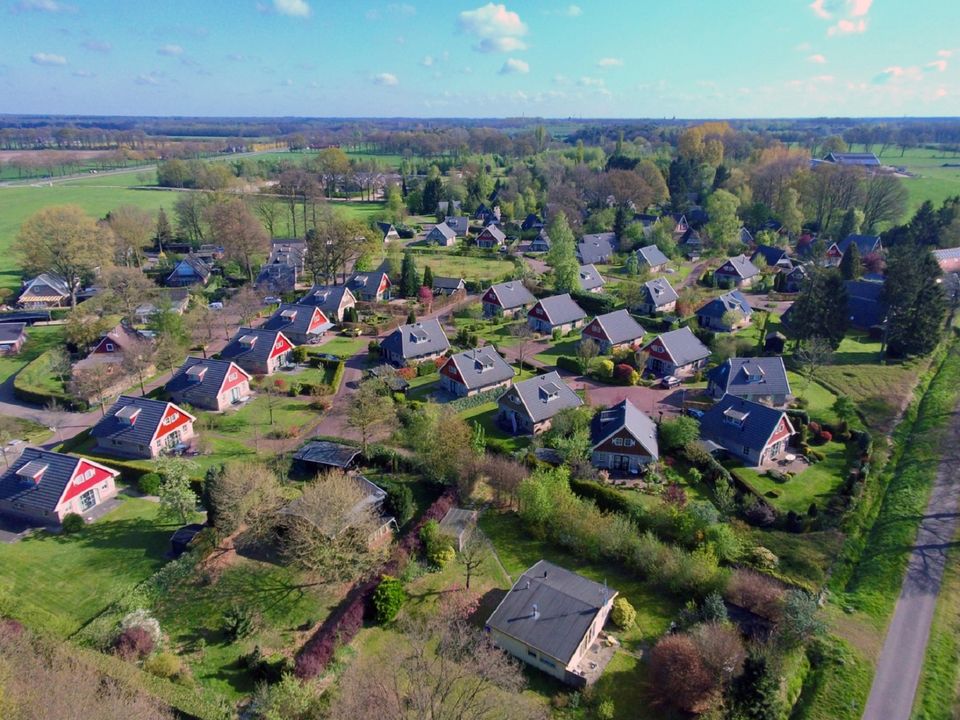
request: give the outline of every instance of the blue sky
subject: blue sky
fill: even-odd
[[[165,115],[502,117],[519,115],[557,117],[728,117],[960,115],[960,2],[953,0],[580,0],[575,4],[545,0],[484,4],[477,0],[190,0],[0,0],[0,112]]]

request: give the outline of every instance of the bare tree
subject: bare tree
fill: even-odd
[[[18,421],[14,418],[3,414],[0,418],[0,453],[3,457],[5,465],[9,469],[8,448],[8,444],[20,435],[20,427]]]
[[[219,317],[206,304],[198,303],[185,315],[185,322],[192,343],[200,348],[205,359],[207,356],[207,348],[213,341],[215,331],[219,325]]]
[[[812,337],[802,344],[796,353],[796,358],[799,363],[805,378],[804,395],[817,371],[823,366],[829,363],[833,354],[833,349],[828,340],[821,337]]]
[[[522,482],[528,477],[529,473],[525,467],[511,458],[500,455],[488,454],[483,459],[482,472],[493,491],[495,501],[499,504],[505,503],[512,507],[517,501],[517,493]]]
[[[391,397],[383,395],[376,382],[366,381],[361,383],[351,399],[346,418],[347,426],[355,430],[360,434],[362,451],[365,453],[372,437],[378,429],[392,422],[396,418]]]
[[[208,220],[214,241],[223,247],[227,257],[236,260],[242,264],[251,283],[254,279],[253,268],[253,260],[256,255],[266,254],[269,249],[269,238],[262,224],[242,200],[231,200],[210,207],[204,213],[204,217]]]
[[[271,238],[276,237],[276,229],[283,211],[275,196],[267,194],[259,194],[253,199],[252,203],[254,212],[263,224]]]
[[[478,528],[474,528],[467,542],[457,557],[457,561],[464,568],[465,582],[465,589],[469,591],[472,577],[489,557],[489,547],[486,539]]]
[[[96,363],[75,372],[69,385],[71,394],[88,402],[94,402],[99,404],[102,415],[105,415],[105,402],[113,383],[113,377],[109,363]]]
[[[334,583],[354,579],[371,571],[383,557],[386,548],[371,542],[382,522],[373,505],[365,502],[366,492],[355,478],[337,470],[317,477],[315,481],[306,486],[302,495],[279,512],[276,521],[282,525],[281,548],[286,559],[298,567],[316,574],[324,581]]]
[[[533,333],[529,326],[526,322],[519,322],[510,326],[510,335],[518,340],[514,343],[518,351],[518,364],[520,372],[522,373],[526,356],[530,350],[533,343]]]
[[[107,218],[107,223],[115,237],[118,264],[142,268],[143,252],[145,248],[150,246],[155,228],[155,221],[151,214],[135,206],[125,205],[111,211]]]
[[[127,343],[122,349],[122,366],[125,371],[137,377],[141,390],[141,395],[145,397],[145,390],[144,381],[147,375],[154,366],[154,360],[156,353],[156,348],[151,341],[144,339],[135,339]]]
[[[108,292],[111,304],[122,313],[123,319],[130,321],[134,320],[137,307],[156,298],[158,294],[158,287],[138,269],[131,267],[117,266],[108,269],[102,273],[103,286]]]
[[[236,312],[243,324],[248,324],[258,316],[263,307],[262,300],[255,290],[249,286],[244,286],[237,291],[229,300],[227,309]]]
[[[355,663],[343,676],[339,695],[331,708],[332,720],[344,720],[360,717],[376,717],[380,720],[411,720],[416,717],[434,720],[492,720],[505,717],[521,720],[545,718],[545,708],[521,695],[526,681],[516,662],[494,646],[490,638],[471,625],[460,613],[441,607],[437,613],[400,622],[403,633],[385,657],[378,658],[374,667],[369,660]]]

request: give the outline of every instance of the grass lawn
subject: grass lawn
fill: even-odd
[[[370,341],[370,338],[358,337],[348,337],[339,335],[334,336],[317,346],[314,352],[319,352],[332,354],[344,358],[352,356],[366,349]]]
[[[787,375],[794,397],[806,399],[807,403],[806,409],[812,420],[829,424],[837,423],[838,419],[832,408],[837,396],[828,389],[813,380],[808,383],[808,379],[793,371],[788,371]],[[860,424],[859,421],[852,423],[856,426]]]
[[[111,180],[113,186],[98,185],[79,181],[42,187],[26,186],[0,187],[0,287],[15,288],[19,286],[19,265],[17,257],[10,249],[22,222],[33,213],[47,206],[65,204],[77,204],[93,217],[101,218],[109,211],[123,205],[133,205],[153,213],[161,207],[166,209],[168,216],[173,217],[173,206],[178,193],[161,191],[136,190],[125,186],[136,183],[136,171],[107,177],[96,177],[97,181]]]
[[[512,452],[525,448],[530,444],[530,437],[510,435],[500,428],[496,421],[498,406],[496,402],[491,401],[468,409],[459,414],[468,422],[478,422],[484,429],[487,438],[496,439],[502,443],[505,450]]]
[[[779,559],[778,574],[793,582],[815,589],[821,588],[827,578],[827,570],[835,560],[843,545],[844,536],[839,531],[829,530],[799,534],[776,530],[743,527],[746,544],[764,546],[773,552]]]
[[[297,570],[277,564],[236,556],[212,583],[196,577],[180,584],[154,610],[171,642],[190,667],[194,678],[205,688],[234,702],[254,691],[257,681],[237,661],[258,645],[265,656],[296,648],[304,641],[302,628],[311,626],[325,618],[338,599],[333,592],[304,577]],[[240,640],[231,640],[224,631],[223,613],[235,606],[247,608],[258,617],[255,632]]]
[[[55,325],[30,326],[26,330],[27,339],[21,352],[14,356],[0,356],[0,383],[6,382],[9,378],[15,375],[25,366],[45,351],[62,344],[63,332],[63,327]]]
[[[565,336],[561,341],[557,342],[542,352],[535,355],[534,358],[549,366],[555,365],[558,357],[563,356],[572,357],[576,357],[577,349],[580,339],[579,332],[573,337],[569,337]]]
[[[730,468],[735,474],[766,498],[780,512],[794,511],[800,514],[806,513],[811,503],[815,502],[822,509],[843,481],[848,464],[847,449],[843,443],[832,442],[816,448],[826,454],[825,459],[812,465],[786,482],[780,482],[753,468],[739,467]]]
[[[955,155],[928,148],[909,148],[901,158],[900,149],[890,149],[881,157],[882,163],[905,168],[916,176],[902,180],[908,192],[908,212],[912,214],[924,200],[931,200],[935,207],[939,207],[945,199],[960,193],[960,167],[943,167],[944,163],[956,164],[960,161]]]
[[[516,270],[513,262],[508,259],[495,256],[483,257],[455,255],[451,250],[428,250],[415,248],[410,248],[413,253],[418,271],[422,273],[425,267],[429,266],[435,276],[448,277],[460,277],[467,281],[488,283],[513,277]]]
[[[900,590],[904,569],[913,546],[919,520],[925,510],[928,496],[942,453],[941,442],[944,432],[960,397],[960,356],[954,343],[948,350],[944,360],[918,407],[915,423],[908,434],[898,438],[904,453],[895,462],[891,462],[884,471],[891,475],[879,514],[866,540],[866,549],[848,587],[850,603],[884,625],[892,611]]]
[[[464,317],[455,317],[453,323],[458,330],[464,328],[490,343],[495,344],[499,347],[507,347],[518,344],[521,339],[511,335],[511,330],[514,326],[527,324],[525,320],[502,319],[493,318],[489,319],[484,319]],[[481,304],[477,303],[474,307],[479,308]]]
[[[163,565],[170,535],[178,525],[157,522],[158,504],[144,500],[121,497],[121,506],[75,535],[64,536],[39,532],[17,543],[0,545],[0,564],[5,578],[12,583],[13,604],[11,614],[29,626],[65,637],[73,633],[123,593],[156,572]]]
[[[872,678],[871,663],[864,653],[849,643],[835,636],[828,636],[826,644],[826,658],[819,667],[812,670],[808,676],[801,694],[790,716],[791,720],[860,720],[864,709],[866,696],[869,692]]]

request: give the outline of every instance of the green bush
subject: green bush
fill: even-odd
[[[233,641],[247,637],[255,631],[256,627],[256,620],[255,615],[251,609],[243,605],[238,604],[234,604],[224,612],[224,631],[227,637]]]
[[[558,356],[555,362],[557,368],[580,374],[583,372],[583,368],[579,360],[576,358],[564,356]]]
[[[180,658],[176,655],[170,652],[160,652],[149,657],[144,663],[144,669],[155,676],[167,679],[171,679],[179,675],[182,671],[182,664]]]
[[[74,513],[69,513],[62,519],[62,529],[64,534],[74,534],[84,529],[86,523],[81,515]]]
[[[613,720],[616,715],[616,711],[614,702],[611,698],[606,698],[599,703],[596,710],[596,714],[597,720]]]
[[[623,630],[631,628],[634,624],[636,620],[636,610],[625,597],[619,596],[614,601],[610,617],[613,623],[619,628]]]
[[[143,475],[137,480],[137,486],[141,493],[145,495],[154,496],[158,495],[162,480],[159,474],[151,472]]]
[[[373,594],[372,602],[377,622],[381,624],[387,624],[394,620],[407,600],[407,594],[400,579],[385,574]]]

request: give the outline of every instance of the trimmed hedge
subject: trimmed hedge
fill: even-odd
[[[574,300],[583,310],[592,315],[605,314],[611,312],[615,309],[617,304],[614,298],[608,295],[592,293],[574,292],[570,294]]]
[[[555,363],[557,368],[580,374],[582,374],[584,371],[579,359],[565,356],[558,356]]]
[[[509,388],[505,387],[501,387],[471,396],[458,398],[446,404],[458,413],[469,409],[474,408],[489,402],[496,402]]]

